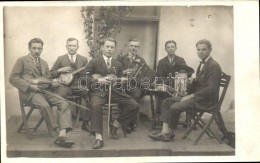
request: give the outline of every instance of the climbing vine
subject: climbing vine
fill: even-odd
[[[85,38],[90,49],[89,53],[91,57],[95,58],[101,54],[100,48],[102,40],[107,37],[112,37],[110,36],[116,37],[116,34],[121,32],[121,30],[125,27],[127,23],[126,18],[130,16],[133,7],[125,6],[102,6],[98,8],[99,7],[87,6],[83,6],[81,10],[81,14],[84,20],[84,30]],[[94,36],[94,31],[96,32]]]

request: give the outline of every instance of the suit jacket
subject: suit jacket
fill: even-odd
[[[28,55],[22,57],[17,60],[12,70],[11,74],[9,78],[9,82],[20,91],[21,99],[29,101],[35,92],[33,92],[30,90],[29,89],[30,84],[28,81],[33,78],[37,78],[42,77],[50,79],[51,77],[48,66],[47,62],[40,58],[40,62],[42,74],[39,72],[36,66],[32,57],[31,57],[29,53]]]
[[[157,68],[157,76],[160,77],[168,77],[170,72],[173,76],[176,74],[174,73],[178,71],[174,65],[170,63],[169,58],[168,60],[168,56],[165,57],[159,61]],[[186,67],[186,63],[184,59],[185,58],[180,57],[176,55],[175,54],[174,59],[175,65],[185,65]]]
[[[117,59],[122,65],[123,66],[123,70],[125,70],[129,68],[134,68],[136,65],[137,64],[133,62],[131,63],[129,58],[128,57],[128,53],[123,56],[119,56]],[[135,59],[140,59],[140,63],[144,63],[146,64],[145,60],[141,57],[138,55],[136,55]]]
[[[102,76],[106,76],[110,74],[114,74],[118,77],[122,77],[123,75],[123,68],[120,62],[119,62],[115,59],[112,58],[111,63],[111,67],[109,70],[108,68],[105,61],[103,57],[103,55],[100,56],[91,60],[90,61],[85,70],[85,72],[88,72],[88,77],[90,80],[88,81],[93,81],[92,79],[92,75],[95,74],[99,74]],[[106,96],[108,92],[108,86],[107,89],[104,89],[104,87],[101,88],[105,90],[91,89],[91,85],[90,87],[90,90],[92,90],[92,95],[94,95],[102,97]],[[115,89],[112,89],[112,92],[116,93],[122,96],[129,97],[131,97],[128,95],[123,91]],[[92,87],[94,82],[92,82]]]
[[[59,77],[58,69],[65,67],[71,66],[70,59],[67,54],[63,55],[58,57],[50,71],[51,72],[51,76],[52,78],[56,78]],[[88,61],[87,57],[85,57],[81,55],[77,54],[76,59],[74,65],[75,65],[75,69],[78,69],[86,65],[87,65]],[[77,73],[79,74],[75,74],[72,83],[73,86],[78,86],[78,80],[81,74],[82,73]]]
[[[195,103],[195,107],[201,110],[211,110],[215,108],[219,99],[219,88],[221,77],[222,71],[220,65],[211,57],[210,57],[203,67],[200,72],[196,78],[195,83],[195,91],[194,95]]]

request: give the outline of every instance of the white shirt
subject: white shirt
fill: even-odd
[[[70,55],[68,52],[68,56],[71,61],[71,56],[73,56],[73,60],[75,63],[76,59],[77,53],[74,55]]]
[[[107,60],[109,59],[110,66],[111,68],[111,63],[112,57],[109,58],[104,55],[103,56],[103,57],[105,61],[106,65],[108,61]]]
[[[200,71],[201,69],[202,71],[202,67],[203,68],[205,64],[211,56],[209,56],[205,59],[205,63],[201,63]],[[201,59],[201,61],[202,61],[202,60]]]

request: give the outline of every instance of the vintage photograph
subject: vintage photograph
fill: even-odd
[[[3,6],[3,26],[5,109],[5,121],[6,151],[7,158],[89,158],[187,156],[236,156],[235,87],[234,24],[234,5],[193,5],[189,6],[167,5],[89,5],[83,3],[82,5],[24,6]]]

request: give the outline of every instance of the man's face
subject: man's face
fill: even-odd
[[[176,53],[175,52],[177,48],[174,43],[170,43],[166,44],[165,50],[166,50],[168,54],[172,55]]]
[[[74,41],[67,41],[66,47],[69,54],[72,55],[76,54],[79,47],[78,48],[78,44],[77,40],[72,40]]]
[[[138,53],[140,46],[140,42],[135,41],[131,41],[130,43],[129,41],[129,45],[130,53],[134,55],[138,54]]]
[[[29,49],[30,52],[32,56],[36,58],[39,57],[40,57],[41,53],[43,49],[43,45],[40,43],[32,43],[30,48]]]
[[[197,47],[197,53],[199,58],[203,60],[207,58],[210,54],[212,49],[210,48],[205,44],[198,44]]]
[[[104,45],[102,45],[101,49],[103,54],[107,57],[112,57],[113,54],[115,50],[115,42],[113,42],[106,40],[108,41],[105,41]]]

